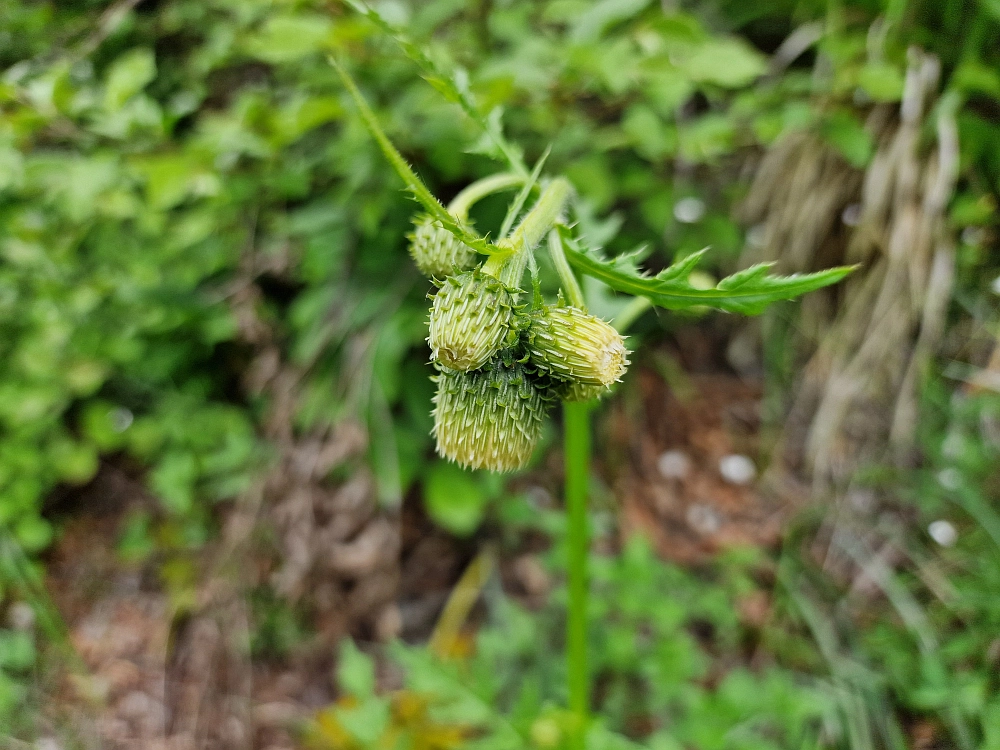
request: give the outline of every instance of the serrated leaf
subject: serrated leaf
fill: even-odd
[[[607,259],[597,251],[581,249],[578,244],[564,234],[565,249],[569,262],[583,273],[598,279],[617,291],[648,298],[654,305],[674,310],[684,310],[702,306],[712,307],[723,311],[748,315],[758,315],[774,302],[788,300],[817,289],[836,283],[853,271],[855,267],[837,267],[814,273],[785,276],[770,275],[771,264],[758,264],[723,279],[710,289],[696,288],[689,279],[694,267],[704,254],[704,250],[687,257],[654,276],[644,275],[638,270],[633,257]]]

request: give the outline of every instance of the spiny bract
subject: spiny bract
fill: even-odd
[[[488,367],[476,372],[463,372],[444,370],[436,377],[438,389],[434,399],[434,433],[438,454],[466,468],[505,472],[519,469],[528,463],[541,432],[546,405],[543,395],[529,378],[524,367],[516,362],[508,365],[498,359]]]
[[[556,377],[587,385],[608,387],[622,377],[629,363],[623,337],[608,323],[575,307],[567,306],[546,306],[532,316],[528,332],[526,348],[534,365]]]
[[[478,369],[487,363],[499,349],[514,344],[517,338],[517,312],[511,291],[499,280],[477,269],[449,277],[434,296],[430,314],[428,339],[433,359],[449,369],[465,371]]]
[[[468,269],[475,265],[478,254],[434,220],[431,216],[425,214],[414,220],[414,231],[409,237],[410,241],[409,252],[419,270],[426,276],[432,278],[444,278],[456,272]]]

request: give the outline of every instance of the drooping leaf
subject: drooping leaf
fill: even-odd
[[[598,279],[617,291],[648,298],[655,305],[674,310],[683,310],[701,306],[712,307],[723,311],[751,315],[760,314],[770,303],[791,299],[806,293],[838,282],[851,272],[855,267],[837,267],[814,273],[779,276],[770,273],[772,264],[758,264],[723,279],[710,289],[696,288],[688,278],[706,250],[688,256],[653,276],[642,273],[636,262],[638,252],[609,259],[596,251],[583,249],[564,231],[564,245],[569,262],[582,272]]]

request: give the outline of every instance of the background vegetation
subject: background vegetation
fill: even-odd
[[[561,518],[532,488],[558,487],[551,436],[527,478],[466,475],[432,456],[425,318],[427,286],[405,256],[413,205],[376,149],[326,57],[331,49],[348,64],[392,139],[440,197],[500,168],[490,141],[448,96],[456,87],[534,162],[549,147],[547,170],[568,175],[583,200],[582,231],[613,254],[646,245],[653,269],[709,245],[712,272],[728,273],[754,259],[776,259],[782,271],[811,270],[845,260],[864,264],[856,285],[783,306],[749,327],[720,316],[645,315],[635,326],[636,372],[665,372],[663,342],[683,352],[693,329],[710,344],[701,366],[765,381],[761,464],[773,466],[759,492],[801,496],[800,511],[775,547],[730,550],[692,567],[663,561],[648,542],[619,533],[614,491],[597,500],[593,621],[595,748],[1000,747],[998,437],[995,205],[1000,183],[1000,6],[990,0],[793,2],[585,0],[381,3],[376,8],[425,52],[432,71],[369,20],[342,3],[193,0],[0,3],[0,602],[10,627],[0,631],[0,724],[13,739],[118,745],[85,717],[116,710],[115,696],[66,688],[64,676],[94,669],[74,656],[70,614],[47,594],[64,531],[95,506],[114,520],[113,532],[94,541],[166,598],[173,642],[244,601],[244,640],[230,647],[232,662],[297,663],[295,653],[341,655],[325,702],[288,720],[281,742],[329,747],[558,747],[569,734],[557,650],[563,604]],[[484,602],[463,634],[424,646],[419,627],[389,654],[377,643],[405,632],[393,603],[408,595],[399,568],[409,512],[433,519],[408,534],[449,539],[460,560],[488,567],[530,547],[555,585],[529,603],[504,593],[499,572],[458,583]],[[844,379],[814,380],[824,360],[869,387],[871,425],[810,406]],[[614,415],[634,415],[642,384],[632,377],[606,406],[596,450],[608,451]],[[243,739],[206,739],[205,721],[187,739],[202,746],[267,745],[247,718]],[[472,213],[481,232],[500,225],[505,204],[486,199]],[[805,456],[789,455],[815,423],[837,432]],[[862,248],[862,229],[890,234],[915,220],[914,234]],[[740,609],[757,595],[768,602],[766,617],[750,623]],[[618,301],[593,287],[594,313],[613,316]],[[362,561],[338,550],[361,538],[375,551]],[[902,351],[913,352],[895,371],[874,366]],[[811,183],[794,170],[812,158],[817,165]],[[181,733],[177,707],[161,730]],[[613,464],[601,476],[614,489]]]

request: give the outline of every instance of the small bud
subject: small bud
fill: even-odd
[[[436,377],[438,388],[434,401],[434,430],[438,454],[466,468],[505,472],[522,468],[529,460],[540,435],[547,403],[542,394],[530,379],[523,366],[517,363],[507,365],[498,360],[482,370],[471,372],[444,370]]]
[[[547,307],[532,317],[529,329],[527,350],[533,363],[541,370],[549,372],[555,377],[577,382],[581,384],[607,388],[624,374],[629,363],[623,338],[612,326],[596,317],[576,308],[567,306]]]
[[[435,294],[430,314],[428,340],[434,360],[450,369],[465,371],[477,369],[486,364],[500,348],[513,345],[517,337],[515,302],[510,290],[497,279],[475,269],[447,279],[441,289]]]
[[[419,270],[426,276],[432,278],[444,278],[453,274],[473,267],[477,259],[477,252],[466,245],[427,214],[416,219],[413,233],[409,235],[410,243],[409,252]]]

